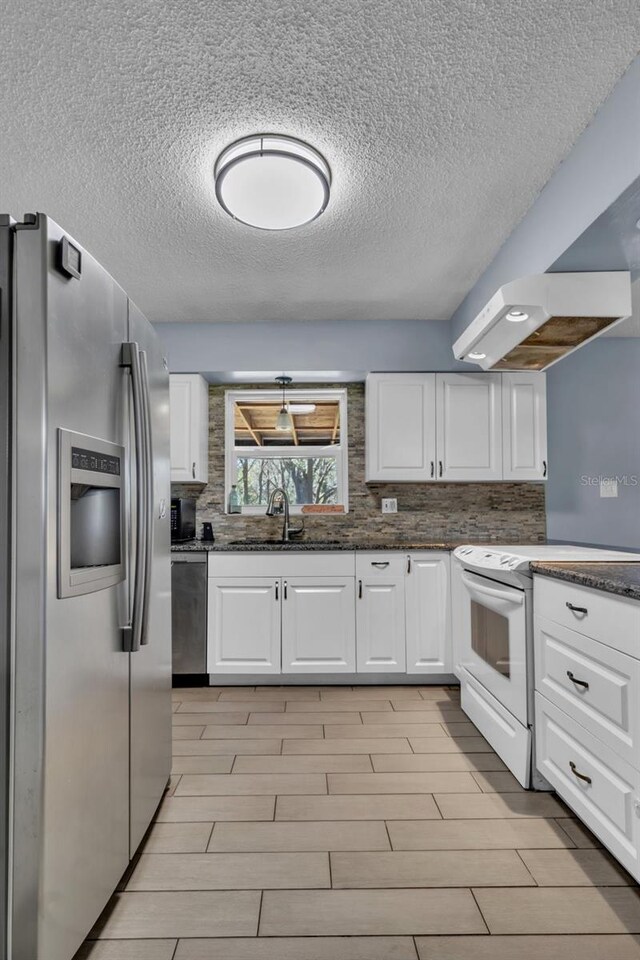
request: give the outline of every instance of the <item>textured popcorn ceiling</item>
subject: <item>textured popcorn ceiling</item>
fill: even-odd
[[[234,320],[380,318],[437,318],[448,317],[525,212],[640,47],[637,0],[150,0],[5,0],[0,21],[0,208],[16,215],[37,209],[50,213],[101,259],[152,320]],[[261,233],[233,222],[215,203],[211,172],[216,154],[234,138],[261,131],[290,133],[308,140],[328,157],[335,179],[328,211],[312,225],[282,234]]]

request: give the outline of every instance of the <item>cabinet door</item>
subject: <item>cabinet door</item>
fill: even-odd
[[[547,471],[546,374],[538,372],[513,372],[502,374],[503,471],[504,480],[525,481],[546,479]]]
[[[356,604],[357,650],[357,672],[406,672],[404,584],[404,577],[378,577],[359,579],[357,584],[358,598]]]
[[[281,584],[279,580],[270,578],[208,578],[208,670],[209,674],[280,673],[281,593]]]
[[[186,483],[208,483],[208,385],[200,375],[184,374],[173,374],[170,378],[170,439],[171,481]]]
[[[502,479],[501,378],[500,373],[461,374],[436,374],[437,402],[437,479],[453,481],[493,481]]]
[[[423,481],[435,478],[435,374],[369,374],[366,384],[366,481]]]
[[[282,605],[282,673],[318,673],[355,672],[355,578],[327,577],[298,577],[283,580]]]
[[[405,584],[406,606],[406,629],[407,673],[440,674],[451,672],[449,580],[449,557],[447,553],[410,554]]]

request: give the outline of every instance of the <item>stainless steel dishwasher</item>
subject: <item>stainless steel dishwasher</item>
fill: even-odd
[[[172,659],[174,675],[206,675],[207,668],[207,553],[203,552],[172,553],[171,567],[172,581]]]

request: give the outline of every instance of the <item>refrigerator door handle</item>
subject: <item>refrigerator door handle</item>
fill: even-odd
[[[148,633],[149,619],[152,560],[153,550],[154,492],[153,457],[151,410],[147,358],[146,351],[142,350],[140,354],[141,379],[143,406],[144,448],[144,464],[146,496],[145,555],[142,612],[142,624],[140,640],[141,645],[146,645],[149,641]]]
[[[138,344],[134,342],[125,342],[122,346],[121,365],[130,369],[132,390],[134,434],[134,451],[136,467],[136,529],[135,574],[133,586],[133,598],[131,622],[123,628],[125,652],[136,652],[140,649],[142,635],[147,531],[147,520],[148,516],[145,449],[144,407],[142,389],[141,356]]]

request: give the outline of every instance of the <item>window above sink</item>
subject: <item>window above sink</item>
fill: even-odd
[[[225,503],[228,504],[231,487],[235,483],[243,514],[258,515],[265,513],[270,493],[278,487],[284,488],[289,498],[292,513],[300,513],[305,505],[324,505],[348,510],[347,447],[347,391],[343,389],[318,389],[287,389],[285,402],[279,390],[235,390],[226,392],[225,443]],[[285,408],[288,415],[289,429],[278,429],[278,418]]]

